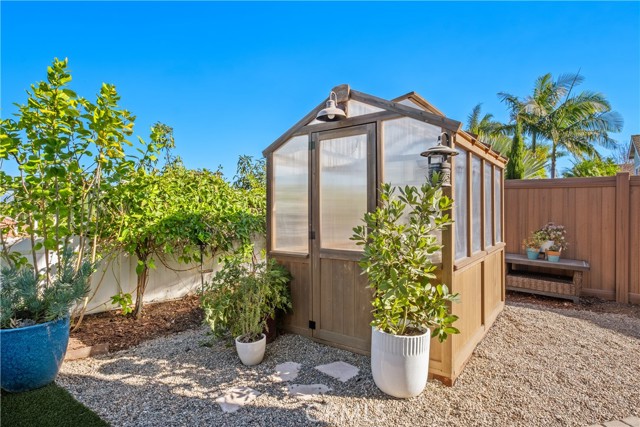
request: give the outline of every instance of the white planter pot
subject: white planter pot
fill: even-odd
[[[240,342],[238,336],[235,340],[236,349],[239,357],[244,365],[251,366],[256,365],[262,362],[264,355],[266,347],[266,338],[265,334],[262,334],[262,338],[256,342],[246,343]]]
[[[553,241],[549,240],[547,241],[541,245],[540,250],[540,252],[546,252],[554,243]]]
[[[425,388],[428,376],[430,343],[430,332],[415,336],[402,336],[388,334],[372,327],[371,356],[371,365],[374,382],[380,390],[389,395],[400,398],[408,398],[418,396]]]

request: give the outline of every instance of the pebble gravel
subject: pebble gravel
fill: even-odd
[[[286,333],[268,346],[264,361],[258,366],[246,367],[240,363],[233,347],[221,340],[205,346],[210,340],[205,327],[146,342],[128,350],[103,356],[65,363],[56,382],[113,426],[451,426],[583,426],[632,416],[640,417],[640,319],[624,315],[543,307],[522,303],[509,303],[477,348],[454,386],[449,388],[431,379],[424,392],[416,398],[404,400],[388,397],[378,390],[371,377],[369,358],[316,343],[303,337]],[[300,399],[286,392],[290,383],[273,381],[276,365],[293,361],[301,365],[295,384],[326,384],[331,391],[308,399]],[[235,387],[249,387],[261,394],[235,413],[223,412],[216,399]],[[359,374],[345,382],[327,376],[313,367],[343,361],[359,368]]]

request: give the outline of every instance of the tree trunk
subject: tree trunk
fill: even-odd
[[[146,263],[146,258],[144,261],[145,264],[142,270],[137,276],[136,300],[134,312],[136,319],[140,319],[142,315],[143,303],[143,298],[147,283],[148,279],[148,273],[149,269]]]
[[[532,132],[532,141],[531,150],[535,155],[536,151],[536,144],[537,134],[534,130],[534,132]]]
[[[556,142],[552,140],[551,164],[551,178],[554,179],[556,174]]]

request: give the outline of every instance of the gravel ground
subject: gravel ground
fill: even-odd
[[[372,381],[368,357],[321,345],[299,336],[285,335],[269,346],[263,363],[250,369],[241,365],[233,347],[218,342],[209,347],[201,345],[208,340],[205,327],[150,341],[134,348],[106,356],[65,363],[57,382],[114,426],[331,426],[561,426],[584,425],[632,416],[640,416],[640,319],[624,315],[550,308],[520,303],[510,303],[477,349],[454,387],[447,387],[436,381],[430,381],[422,396],[408,400],[393,399],[381,393]],[[327,395],[304,401],[289,396],[285,390],[286,383],[274,383],[268,379],[276,364],[293,361],[303,364],[299,377],[292,382],[299,384],[324,383],[332,389]],[[263,394],[236,413],[223,413],[214,399],[235,386],[248,386]],[[343,360],[360,368],[360,373],[344,384],[315,370],[314,366]]]

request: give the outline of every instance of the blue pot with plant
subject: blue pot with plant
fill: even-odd
[[[538,259],[539,254],[541,246],[546,240],[545,236],[539,231],[535,231],[530,234],[530,236],[523,240],[522,245],[525,249],[528,259],[534,260]]]
[[[89,278],[92,272],[92,265],[88,262],[77,264],[68,252],[62,259],[55,274],[36,274],[35,270],[29,266],[2,268],[0,280],[1,311],[0,322],[0,385],[2,389],[11,392],[23,392],[44,386],[55,380],[65,355],[69,338],[69,314],[72,304],[85,296],[89,290]]]

